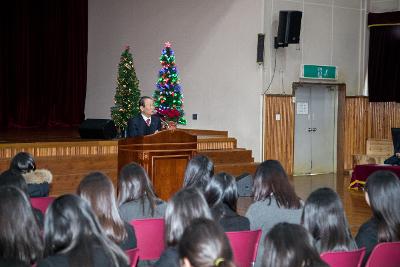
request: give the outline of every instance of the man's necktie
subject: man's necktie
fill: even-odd
[[[146,122],[147,126],[150,126],[150,119],[148,119],[150,118],[146,119]]]

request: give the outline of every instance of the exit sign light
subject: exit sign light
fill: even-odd
[[[337,67],[335,66],[321,65],[311,65],[303,64],[301,67],[301,74],[300,78],[312,79],[331,80],[336,80],[337,78]]]

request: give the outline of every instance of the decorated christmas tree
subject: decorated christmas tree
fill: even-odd
[[[155,100],[155,108],[157,112],[162,118],[166,125],[179,124],[186,125],[186,119],[184,118],[183,103],[183,96],[181,90],[180,82],[177,70],[175,63],[175,59],[174,52],[171,48],[171,44],[167,42],[164,49],[162,50],[162,54],[160,58],[160,62],[162,67],[159,73],[159,78],[156,85],[156,89],[153,96]]]
[[[132,55],[129,50],[131,47],[127,46],[121,55],[120,62],[118,68],[117,86],[116,91],[114,98],[115,105],[111,109],[111,115],[112,119],[122,135],[123,136],[125,131],[127,127],[127,123],[130,118],[138,115],[140,111],[138,102],[139,102],[140,95],[139,82],[136,75],[134,67]]]

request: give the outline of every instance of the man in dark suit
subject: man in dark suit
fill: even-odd
[[[137,116],[132,118],[128,121],[128,137],[132,137],[149,135],[161,130],[161,120],[159,116],[153,115],[154,111],[154,104],[153,99],[147,96],[140,97],[139,107],[142,113]]]

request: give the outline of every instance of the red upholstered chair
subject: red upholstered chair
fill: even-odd
[[[361,249],[349,251],[326,252],[321,253],[321,258],[331,267],[360,267],[364,256],[365,254],[365,248],[361,248]]]
[[[53,197],[38,197],[34,198],[30,198],[31,206],[42,211],[43,214],[45,214],[47,207],[52,203],[55,198]]]
[[[380,243],[375,246],[366,264],[366,267],[399,267],[400,265],[400,242],[388,242],[384,243]]]
[[[132,220],[130,223],[134,228],[137,241],[137,247],[139,250],[139,256],[140,260],[154,260],[158,259],[161,255],[165,248],[164,235],[164,219],[160,218],[150,218],[148,219],[140,219]]]
[[[257,256],[258,247],[262,232],[260,228],[257,230],[249,231],[227,232],[226,233],[231,245],[233,253],[234,259],[235,264],[239,267],[249,267],[253,266]]]
[[[126,250],[125,252],[128,256],[130,259],[130,267],[136,267],[138,261],[139,255],[139,249],[137,248],[133,248],[135,249]]]

